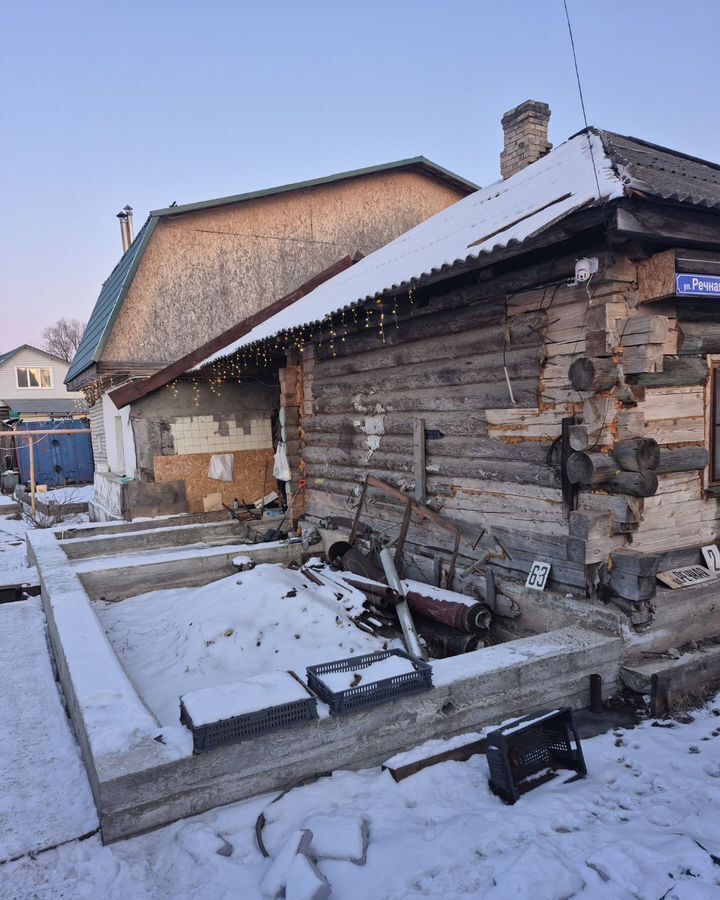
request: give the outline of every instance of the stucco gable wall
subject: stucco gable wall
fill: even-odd
[[[383,173],[298,192],[160,219],[131,286],[102,357],[103,364],[130,362],[169,363],[295,288],[343,256],[359,250],[366,255],[460,198],[459,192],[416,172]]]

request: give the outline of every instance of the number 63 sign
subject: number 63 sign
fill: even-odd
[[[549,563],[538,561],[534,561],[531,568],[524,586],[540,590],[544,590],[550,571],[551,567]],[[720,563],[720,555],[719,560]]]

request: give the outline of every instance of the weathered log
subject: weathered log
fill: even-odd
[[[611,493],[624,494],[635,497],[648,497],[654,495],[658,488],[658,479],[656,474],[650,470],[641,472],[621,472],[615,475],[607,482],[602,485],[603,489]]]
[[[702,470],[707,466],[709,459],[709,454],[706,448],[698,446],[693,446],[675,449],[660,447],[660,455],[659,464],[656,470],[658,474]]]
[[[658,469],[660,461],[660,449],[657,441],[651,438],[638,438],[630,440],[618,442],[613,449],[612,454],[619,467],[625,471],[639,472]]]
[[[610,584],[614,592],[621,597],[631,601],[650,600],[656,593],[656,576],[644,576],[613,568],[610,579]]]
[[[606,481],[617,472],[617,465],[612,456],[601,453],[576,452],[569,457],[566,468],[568,480],[574,484],[600,484]]]
[[[588,429],[586,425],[577,424],[569,426],[569,440],[570,448],[574,451],[582,451],[587,449],[590,444],[590,439]]]
[[[580,357],[572,363],[569,369],[569,378],[572,385],[577,391],[591,391],[596,392],[608,390],[615,386],[619,379],[618,367],[611,359],[599,358]]]
[[[615,395],[618,400],[623,403],[634,404],[640,403],[645,400],[646,390],[643,385],[635,384],[625,381],[619,387]]]
[[[683,355],[695,354],[700,355],[720,353],[720,322],[714,321],[691,322],[683,321],[680,327],[683,334],[683,340],[681,351]],[[715,308],[713,316],[717,316],[717,308]]]
[[[654,373],[649,372],[628,376],[627,380],[645,387],[673,387],[692,386],[704,384],[708,377],[708,366],[705,359],[692,356],[664,356],[662,371]]]

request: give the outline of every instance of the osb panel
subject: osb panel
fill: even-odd
[[[168,481],[180,479],[185,480],[189,509],[190,513],[203,512],[203,497],[213,493],[222,492],[224,504],[231,506],[236,497],[251,504],[276,487],[272,472],[274,455],[272,449],[233,451],[234,462],[233,471],[233,482],[223,482],[208,477],[209,460],[213,454],[207,453],[165,456],[155,456],[153,462],[155,481]],[[267,483],[263,492],[263,481],[264,477]]]

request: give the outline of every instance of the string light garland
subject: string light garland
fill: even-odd
[[[249,369],[268,369],[273,362],[283,363],[286,356],[293,351],[303,354],[309,345],[315,345],[320,356],[324,352],[334,359],[338,354],[338,347],[347,346],[347,336],[352,332],[369,332],[374,330],[384,345],[389,340],[385,330],[387,314],[392,316],[395,332],[399,331],[403,316],[412,314],[415,304],[415,284],[411,281],[406,294],[395,293],[385,304],[382,297],[327,314],[322,320],[281,330],[273,335],[240,348],[231,355],[214,361],[203,367],[203,374],[198,371],[189,373],[194,404],[200,406],[201,385],[208,384],[211,393],[219,397],[225,384],[241,384],[248,376]],[[107,387],[99,380],[83,389],[90,404],[90,394],[99,398]],[[165,385],[178,398],[178,378]],[[531,288],[515,292],[513,296],[538,290],[543,285],[536,285]],[[505,295],[483,298],[489,302]]]

